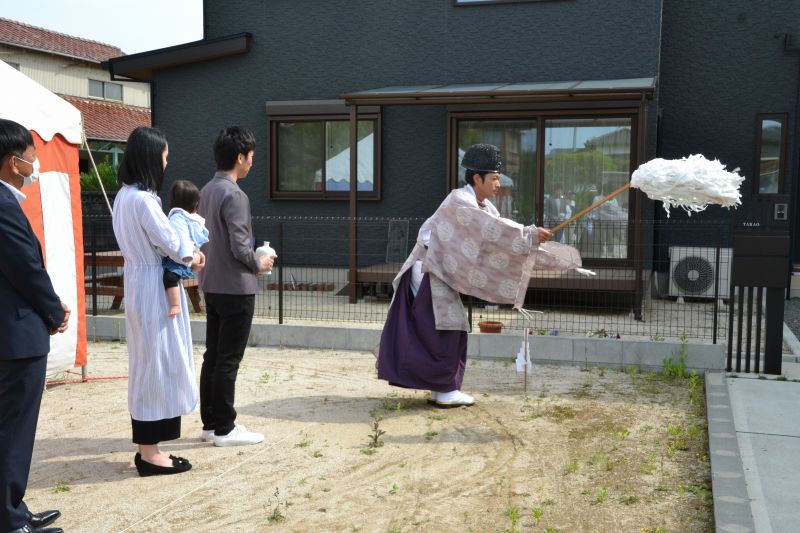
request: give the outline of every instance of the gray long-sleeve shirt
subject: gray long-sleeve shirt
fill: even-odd
[[[206,266],[199,274],[200,288],[206,293],[250,295],[258,293],[258,285],[256,277],[258,266],[254,251],[250,205],[248,197],[228,174],[219,170],[210,182],[205,185],[201,191],[198,213],[205,218],[210,240],[201,249],[206,256]]]

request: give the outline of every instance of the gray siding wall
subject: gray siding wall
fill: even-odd
[[[191,179],[202,185],[213,175],[212,140],[221,126],[235,123],[254,130],[259,144],[252,172],[242,186],[249,194],[255,215],[296,215],[347,216],[347,202],[268,201],[268,144],[265,102],[271,100],[332,99],[346,92],[395,85],[631,78],[657,75],[661,32],[661,0],[572,0],[463,7],[453,7],[451,0],[407,0],[400,2],[365,0],[247,0],[205,1],[206,39],[247,31],[253,34],[253,49],[245,55],[162,71],[155,76],[154,104],[156,125],[163,128],[171,141],[168,180]],[[383,163],[383,201],[359,203],[360,216],[429,216],[446,193],[446,157],[447,109],[442,106],[383,107],[382,123]]]
[[[789,113],[789,132],[785,182],[789,193],[797,171],[795,134],[800,56],[785,54],[782,33],[790,33],[800,41],[800,1],[766,0],[757,3],[747,0],[700,2],[693,0],[669,0],[664,3],[664,23],[660,86],[661,124],[660,157],[675,158],[699,152],[710,158],[717,158],[731,169],[739,166],[746,179],[741,189],[744,198],[753,194],[756,132],[755,115],[761,113]],[[699,217],[728,218],[731,214],[722,208],[711,208]]]

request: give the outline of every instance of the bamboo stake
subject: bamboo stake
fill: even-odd
[[[548,230],[552,233],[555,233],[563,229],[568,225],[580,218],[586,214],[604,203],[609,201],[630,188],[630,181],[621,187],[582,210],[567,220]]]

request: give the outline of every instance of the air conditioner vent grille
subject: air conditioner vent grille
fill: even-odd
[[[702,257],[694,256],[681,258],[675,265],[673,271],[673,280],[678,287],[689,295],[700,294],[704,293],[710,289],[714,280],[714,270],[709,261]]]

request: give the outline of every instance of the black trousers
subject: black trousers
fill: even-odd
[[[0,360],[0,532],[11,531],[27,525],[26,513],[28,509],[23,501],[29,476],[36,430],[46,373],[47,355],[32,358],[5,360]]]
[[[215,435],[227,435],[234,427],[237,413],[234,408],[235,384],[240,363],[243,357],[250,331],[254,310],[255,295],[234,295],[205,293],[207,314],[206,349],[203,358],[200,379],[200,412],[204,430],[215,430]]]

